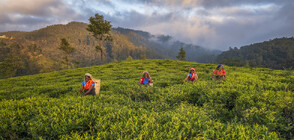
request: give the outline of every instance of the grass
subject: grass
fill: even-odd
[[[231,67],[225,66],[228,78],[224,81],[211,81],[211,73],[217,65],[171,60],[138,60],[118,62],[97,66],[59,71],[48,73],[4,79],[0,79],[0,139],[111,139],[293,139],[294,125],[294,72],[289,70],[274,70],[262,68]],[[100,95],[81,97],[75,93],[79,89],[85,73],[91,73],[94,78],[102,79]],[[140,88],[137,84],[144,71],[148,71],[154,82],[154,87],[144,86]],[[195,83],[182,83],[190,67],[195,67],[200,79]]]

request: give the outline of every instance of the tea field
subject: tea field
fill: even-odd
[[[97,66],[59,71],[48,73],[4,79],[0,79],[0,139],[165,139],[294,139],[294,71],[286,70],[274,70],[262,68],[233,67],[225,66],[228,78],[224,81],[211,81],[211,73],[217,65],[171,60],[138,60],[118,62]],[[75,92],[79,89],[84,76],[88,72],[96,78],[101,79],[101,88],[100,95],[82,97]],[[148,71],[154,82],[154,87],[144,86],[140,87],[137,83],[142,76],[142,71]],[[188,82],[182,83],[190,67],[195,67],[199,78],[196,83]]]

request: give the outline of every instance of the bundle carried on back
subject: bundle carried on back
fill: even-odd
[[[100,85],[101,79],[95,79],[93,80],[95,84],[95,93],[97,96],[100,92]]]

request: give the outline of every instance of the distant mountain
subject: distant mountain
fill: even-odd
[[[113,29],[123,34],[132,42],[136,45],[143,46],[151,49],[169,58],[175,59],[178,54],[180,47],[183,46],[183,47],[186,52],[186,60],[191,61],[203,63],[214,63],[214,61],[217,55],[221,53],[221,51],[217,50],[212,50],[206,49],[197,45],[189,44],[179,41],[168,35],[153,35],[147,32],[136,30],[122,28],[118,27],[120,28]]]
[[[275,69],[294,68],[294,39],[293,37],[291,38],[281,38],[263,42],[241,47],[240,49],[236,48],[230,48],[230,50],[222,52],[217,58],[217,59],[220,63],[224,63],[230,65],[247,65],[255,67],[260,67],[271,68]]]
[[[50,71],[59,70],[66,68],[63,58],[65,56],[63,52],[58,49],[61,43],[60,39],[65,38],[71,46],[76,48],[76,51],[70,55],[70,64],[72,68],[89,66],[101,64],[100,53],[95,51],[95,47],[98,43],[96,39],[94,39],[86,29],[87,24],[78,22],[72,22],[65,25],[53,25],[37,30],[30,32],[22,32],[16,31],[0,33],[0,65],[3,69],[0,70],[0,77],[8,77],[22,75],[33,74]],[[146,57],[151,59],[158,58],[166,58],[151,49],[135,45],[131,42],[122,34],[114,30],[112,32],[113,42],[104,45],[105,54],[106,62],[110,62],[116,60],[124,60],[130,56],[135,59],[139,59],[142,55],[146,55]]]
[[[76,22],[71,22],[65,25],[58,24],[30,32],[13,31],[0,33],[0,67],[6,67],[0,71],[0,77],[8,77],[21,75],[34,74],[38,73],[64,69],[66,67],[63,59],[65,55],[62,51],[58,49],[61,43],[60,39],[65,38],[71,46],[76,48],[76,51],[70,55],[69,59],[71,67],[83,67],[101,64],[100,53],[95,51],[95,47],[98,43],[86,29],[87,25],[86,23]],[[213,51],[207,50],[198,46],[190,45],[174,40],[172,37],[163,35],[159,36],[152,35],[147,32],[135,30],[119,28],[114,28],[111,33],[113,38],[113,42],[104,44],[104,56],[107,62],[124,60],[130,56],[134,59],[140,59],[143,55],[150,59],[173,58],[175,59],[181,45],[183,45],[187,53],[187,60],[201,62],[212,62],[211,58],[221,51]]]

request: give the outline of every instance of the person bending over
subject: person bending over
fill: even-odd
[[[144,73],[143,71],[143,76],[140,80],[138,84],[141,86],[142,85],[148,85],[153,86],[153,81],[150,76],[148,72],[146,70]]]
[[[81,89],[78,91],[76,92],[78,93],[82,92],[84,89],[84,92],[82,96],[89,95],[93,95],[94,97],[95,93],[95,82],[93,81],[94,79],[90,73],[86,73],[84,79],[83,83],[82,81]]]
[[[223,67],[223,65],[219,64],[215,70],[213,71],[212,78],[214,80],[221,80],[219,81],[224,80],[226,79],[226,73]]]
[[[191,67],[189,72],[184,80],[184,82],[188,80],[194,82],[196,82],[198,78],[198,76],[195,71],[195,68]]]

